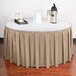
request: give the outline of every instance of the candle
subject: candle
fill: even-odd
[[[41,23],[41,14],[38,12],[36,15],[36,23]]]

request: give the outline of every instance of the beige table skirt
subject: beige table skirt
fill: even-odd
[[[73,53],[73,46],[72,31],[72,27],[70,27],[64,30],[59,31],[47,32],[35,32],[29,31],[31,32],[25,31],[20,31],[12,29],[5,27],[4,36],[4,44],[5,48],[4,46],[5,50],[4,49],[5,53],[5,59],[8,60],[6,59],[10,60],[10,64],[11,63],[13,62],[17,64],[17,66],[20,66],[21,65],[26,67],[27,68],[31,66],[32,67],[36,67],[37,69],[42,66],[46,67],[47,68],[51,67],[49,66],[54,66],[58,67],[58,64],[63,63],[64,65],[67,61],[71,61],[71,60]]]

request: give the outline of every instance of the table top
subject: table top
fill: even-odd
[[[14,21],[10,21],[6,24],[6,28],[7,26],[8,28],[22,31],[42,31],[46,32],[47,30],[47,32],[52,31],[57,31],[66,29],[72,26],[71,25],[71,24],[65,21],[59,20],[58,20],[56,24],[48,23],[47,21],[43,21],[39,24],[38,24],[34,21],[28,22],[28,24],[24,24],[20,25],[16,24]]]

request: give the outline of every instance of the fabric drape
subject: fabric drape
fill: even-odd
[[[72,27],[70,27],[66,29],[58,31],[46,32],[40,32],[24,31],[20,31],[8,28],[9,27],[5,27],[4,36],[4,44],[5,58],[6,60],[10,60],[10,63],[14,62],[14,63],[18,65],[16,66],[20,66],[21,65],[26,67],[27,68],[31,66],[32,67],[36,67],[37,69],[42,66],[46,67],[47,68],[51,67],[49,66],[54,66],[58,67],[58,64],[63,63],[64,65],[67,61],[71,61],[71,60],[73,53],[73,46],[72,31]]]

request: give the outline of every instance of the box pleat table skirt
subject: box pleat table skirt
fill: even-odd
[[[50,66],[54,66],[58,67],[58,64],[63,63],[64,65],[67,61],[71,61],[71,60],[73,53],[73,46],[72,31],[72,27],[67,28],[63,30],[58,31],[46,32],[40,32],[24,31],[20,31],[16,30],[6,27],[5,26],[4,37],[4,44],[5,58],[6,60],[10,60],[10,63],[14,63],[13,62],[19,66],[21,65],[26,67],[27,68],[31,66],[32,67],[36,67],[37,70],[38,68],[43,66],[44,67],[49,68]]]

